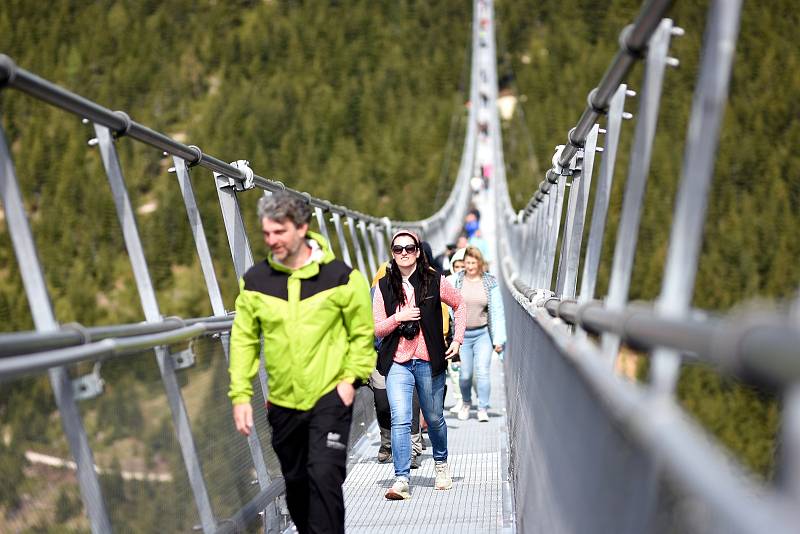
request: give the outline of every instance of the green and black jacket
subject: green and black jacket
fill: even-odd
[[[240,281],[240,293],[236,300],[236,313],[231,334],[229,371],[231,378],[229,396],[234,404],[249,402],[253,394],[252,380],[258,372],[260,340],[262,334],[269,390],[268,401],[276,405],[297,410],[310,410],[322,396],[334,389],[340,381],[345,380],[357,385],[366,380],[375,367],[374,328],[369,289],[365,276],[335,258],[324,237],[309,231],[308,238],[315,240],[323,251],[323,259],[294,270],[275,262],[269,253],[266,260],[251,267]]]

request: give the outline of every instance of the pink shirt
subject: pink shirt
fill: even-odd
[[[440,277],[440,300],[452,308],[454,312],[454,333],[453,340],[462,345],[466,326],[466,307],[462,305],[462,298],[460,294],[445,278]],[[414,358],[430,361],[429,355],[421,329],[416,337],[410,340],[401,337],[393,360],[401,364]],[[380,289],[376,288],[373,300],[373,312],[376,336],[382,338],[387,336],[396,329],[400,322],[396,318],[396,313],[387,317],[383,297]],[[415,301],[413,287],[407,283],[403,283],[406,296],[406,305],[398,306],[397,311],[413,306]]]

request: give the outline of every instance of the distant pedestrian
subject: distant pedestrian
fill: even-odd
[[[473,212],[469,212],[465,217],[464,228],[464,232],[467,238],[471,239],[474,234],[479,228],[479,219]]]
[[[478,227],[469,239],[469,245],[478,248],[481,252],[483,261],[487,268],[492,260],[489,249],[489,244],[487,240],[482,236],[482,231]]]
[[[452,386],[452,395],[455,400],[454,405],[448,410],[453,414],[459,414],[462,404],[462,396],[460,390],[459,376],[460,368],[460,355],[452,358],[448,364],[447,372],[449,381]],[[464,258],[465,248],[459,248],[451,257],[451,273],[446,279],[455,287],[455,281],[458,273],[464,270]],[[449,336],[452,336],[454,325],[452,310],[448,308],[449,330]]]

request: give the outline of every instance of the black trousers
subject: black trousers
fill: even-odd
[[[346,474],[347,448],[352,418],[352,408],[344,405],[335,388],[320,399],[310,411],[299,411],[269,404],[268,409],[268,419],[272,429],[272,445],[279,459],[286,486],[286,500],[291,517],[300,533],[344,533],[344,505],[342,487]]]

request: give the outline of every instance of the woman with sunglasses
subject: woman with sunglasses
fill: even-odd
[[[400,230],[391,239],[392,258],[373,298],[373,308],[376,336],[383,338],[378,353],[378,372],[385,377],[391,411],[392,429],[392,453],[396,480],[384,496],[389,500],[410,499],[409,478],[411,458],[410,432],[412,413],[412,393],[416,389],[431,441],[436,474],[435,490],[448,490],[453,486],[447,463],[447,429],[443,413],[444,405],[445,373],[448,359],[458,354],[465,332],[465,312],[459,292],[429,265],[420,248],[420,240],[412,231]],[[449,347],[445,347],[441,306],[442,301],[453,309],[455,318],[454,340]]]
[[[464,254],[464,270],[456,275],[454,285],[461,292],[466,312],[466,331],[464,339],[463,349],[460,354],[461,363],[459,381],[462,398],[462,405],[458,415],[459,420],[469,419],[472,391],[473,370],[477,381],[478,403],[477,419],[481,422],[489,422],[488,412],[490,392],[490,367],[493,351],[499,354],[503,351],[506,340],[506,333],[503,303],[498,283],[495,277],[487,272],[483,255],[477,247],[468,246]]]

